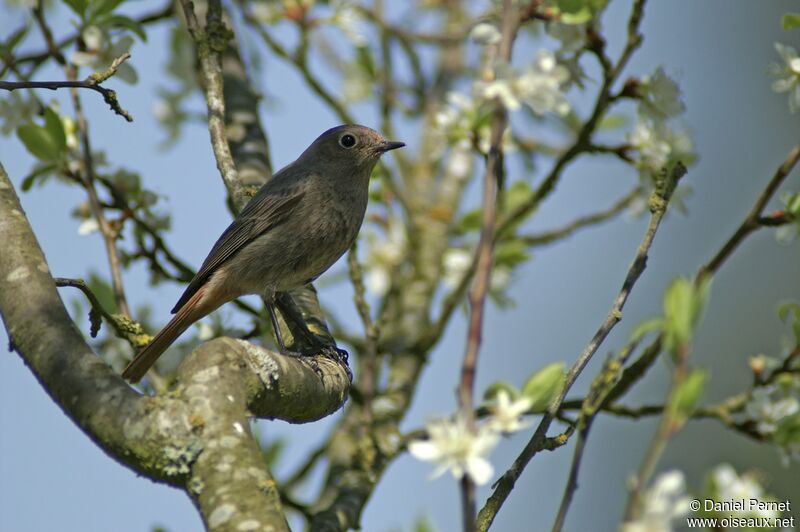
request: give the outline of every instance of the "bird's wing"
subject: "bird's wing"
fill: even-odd
[[[287,186],[287,179],[278,179],[285,176],[277,175],[259,191],[218,239],[199,270],[171,312],[176,313],[197,291],[217,269],[251,241],[283,222],[291,213],[303,197],[304,193],[300,186]]]

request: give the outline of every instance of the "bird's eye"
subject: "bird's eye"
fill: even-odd
[[[346,134],[339,138],[339,144],[343,147],[347,149],[354,147],[356,144],[356,137],[351,134]]]

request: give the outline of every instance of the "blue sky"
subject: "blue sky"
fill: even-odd
[[[779,58],[772,47],[775,40],[800,48],[800,30],[786,33],[779,28],[779,15],[797,6],[792,2],[703,1],[649,2],[643,27],[645,43],[626,71],[631,75],[650,74],[659,64],[682,85],[687,111],[684,121],[693,132],[701,159],[685,178],[695,191],[688,199],[689,215],[670,215],[657,237],[647,269],[625,310],[625,318],[578,382],[575,392],[584,391],[607,351],[620,346],[636,323],[660,312],[662,290],[675,275],[691,275],[730,235],[789,148],[800,139],[800,117],[789,114],[785,95],[772,94],[765,68]],[[0,354],[0,530],[142,531],[159,524],[174,532],[201,529],[196,511],[184,494],[141,478],[112,461],[79,432],[46,395],[16,353]],[[549,362],[573,360],[604,318],[641,236],[645,221],[620,219],[538,252],[513,280],[513,309],[490,308],[479,366],[478,390],[498,379],[517,380]],[[110,113],[97,95],[83,94],[95,147],[106,150],[110,161],[140,171],[147,187],[163,195],[174,219],[169,241],[179,256],[197,267],[229,219],[205,127],[190,126],[172,151],[157,150],[162,135],[152,115],[153,88],[162,82],[167,42],[166,24],[150,32],[147,45],[136,44],[132,59],[141,81],[134,87],[114,82],[121,100],[137,119],[131,125]],[[800,247],[780,244],[765,230],[748,240],[715,280],[711,304],[695,347],[694,363],[710,369],[708,400],[720,399],[748,385],[747,357],[760,352],[777,353],[783,328],[775,316],[776,301],[800,297]],[[567,530],[612,530],[624,506],[626,478],[635,470],[655,423],[632,423],[603,417],[594,427]],[[363,530],[408,530],[417,516],[427,515],[440,530],[452,530],[459,518],[457,484],[447,476],[429,482],[430,467],[405,456],[393,464],[364,513]],[[783,470],[776,452],[725,432],[715,422],[692,423],[668,449],[661,466],[682,468],[696,488],[709,468],[726,460],[739,469],[761,468],[779,497],[798,500],[797,465]],[[76,189],[52,183],[20,198],[56,276],[85,277],[89,270],[108,271],[101,239],[96,235],[80,237],[70,211],[83,198]],[[276,169],[291,161],[316,135],[338,122],[306,89],[296,74],[276,60],[267,59],[260,85],[270,98],[262,110]],[[552,201],[543,207],[528,227],[545,229],[610,203],[636,180],[632,170],[608,159],[588,159],[571,166]],[[562,492],[572,445],[558,452],[539,455],[526,471],[496,523],[496,530],[516,530],[533,522],[549,528]],[[430,417],[455,410],[455,386],[466,333],[461,314],[433,354],[404,429],[413,429]],[[319,442],[339,413],[306,427],[270,421],[258,424],[267,438],[285,437],[288,441],[285,460],[276,471],[279,477]],[[183,287],[169,283],[152,289],[141,267],[124,276],[132,304],[152,303],[155,323],[163,323]],[[17,185],[33,162],[15,138],[0,138],[0,160]],[[662,364],[628,397],[631,404],[661,402],[666,388],[666,366]],[[336,287],[322,290],[321,297],[354,330],[360,327],[348,290]],[[604,28],[616,35],[609,44],[614,55],[630,2],[616,0],[604,18]],[[498,471],[503,471],[524,445],[527,434],[504,440],[491,458]],[[0,38],[25,18],[19,11],[0,11],[6,23]],[[410,151],[416,149],[415,129],[401,128]],[[527,44],[515,52],[518,60],[533,56],[537,48]],[[357,108],[358,121],[374,126],[373,114]],[[800,190],[800,177],[796,170],[783,189]],[[59,35],[68,32],[64,19],[55,26]],[[61,77],[55,70],[43,70],[40,77]],[[68,301],[76,294],[61,292]],[[3,330],[0,345],[8,342]]]

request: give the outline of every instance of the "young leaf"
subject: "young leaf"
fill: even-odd
[[[486,402],[491,401],[497,396],[500,391],[506,391],[511,399],[516,401],[520,396],[520,391],[512,384],[506,381],[496,381],[488,386],[484,392],[483,397]]]
[[[82,19],[84,19],[87,8],[88,8],[89,0],[62,0],[66,5]]]
[[[10,36],[6,42],[0,44],[0,51],[1,51],[10,57],[16,47],[23,39],[26,36],[30,26],[29,25],[25,25]]]
[[[664,321],[660,318],[652,318],[641,323],[636,326],[631,334],[630,339],[631,342],[638,342],[642,337],[651,332],[657,331],[663,328]]]
[[[706,371],[700,369],[696,369],[691,371],[676,391],[671,404],[671,410],[676,419],[677,423],[681,425],[692,415],[704,391],[708,376]]]
[[[43,161],[52,161],[57,160],[60,154],[60,150],[57,139],[53,139],[46,128],[33,123],[28,123],[17,128],[17,134],[19,138],[23,143],[28,151],[35,157]]]
[[[95,272],[91,272],[87,284],[91,290],[95,295],[103,308],[113,314],[118,312],[114,292],[110,284]]]
[[[61,118],[52,108],[48,107],[45,110],[45,128],[55,147],[59,155],[60,156],[66,149],[67,145],[66,140],[66,136]]]
[[[800,13],[787,13],[782,16],[781,21],[781,26],[784,30],[788,30],[800,27]]]
[[[147,42],[147,36],[141,24],[132,18],[122,15],[113,15],[106,18],[106,22],[110,27],[127,29],[137,35],[142,42]]]
[[[46,180],[46,177],[57,169],[57,165],[53,164],[40,164],[42,163],[36,165],[31,173],[24,178],[21,187],[22,191],[26,192],[30,190],[38,178],[41,177],[40,184]]]
[[[91,19],[96,21],[96,19],[112,12],[125,0],[101,0],[93,2],[91,13],[92,11]]]
[[[527,397],[532,400],[531,412],[542,412],[546,410],[552,400],[560,393],[565,381],[564,367],[564,363],[553,363],[535,372],[527,381],[523,387],[522,392],[523,396]]]
[[[701,319],[704,308],[707,301],[710,283],[704,280],[699,286],[687,278],[678,278],[671,283],[667,290],[664,300],[664,327],[666,348],[675,356],[689,344]]]

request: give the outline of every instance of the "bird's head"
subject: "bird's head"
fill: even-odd
[[[383,136],[373,129],[359,125],[341,125],[328,130],[321,134],[301,156],[301,159],[312,160],[330,169],[338,168],[345,172],[365,172],[370,173],[379,159],[385,152],[405,146],[404,142],[387,141]]]

